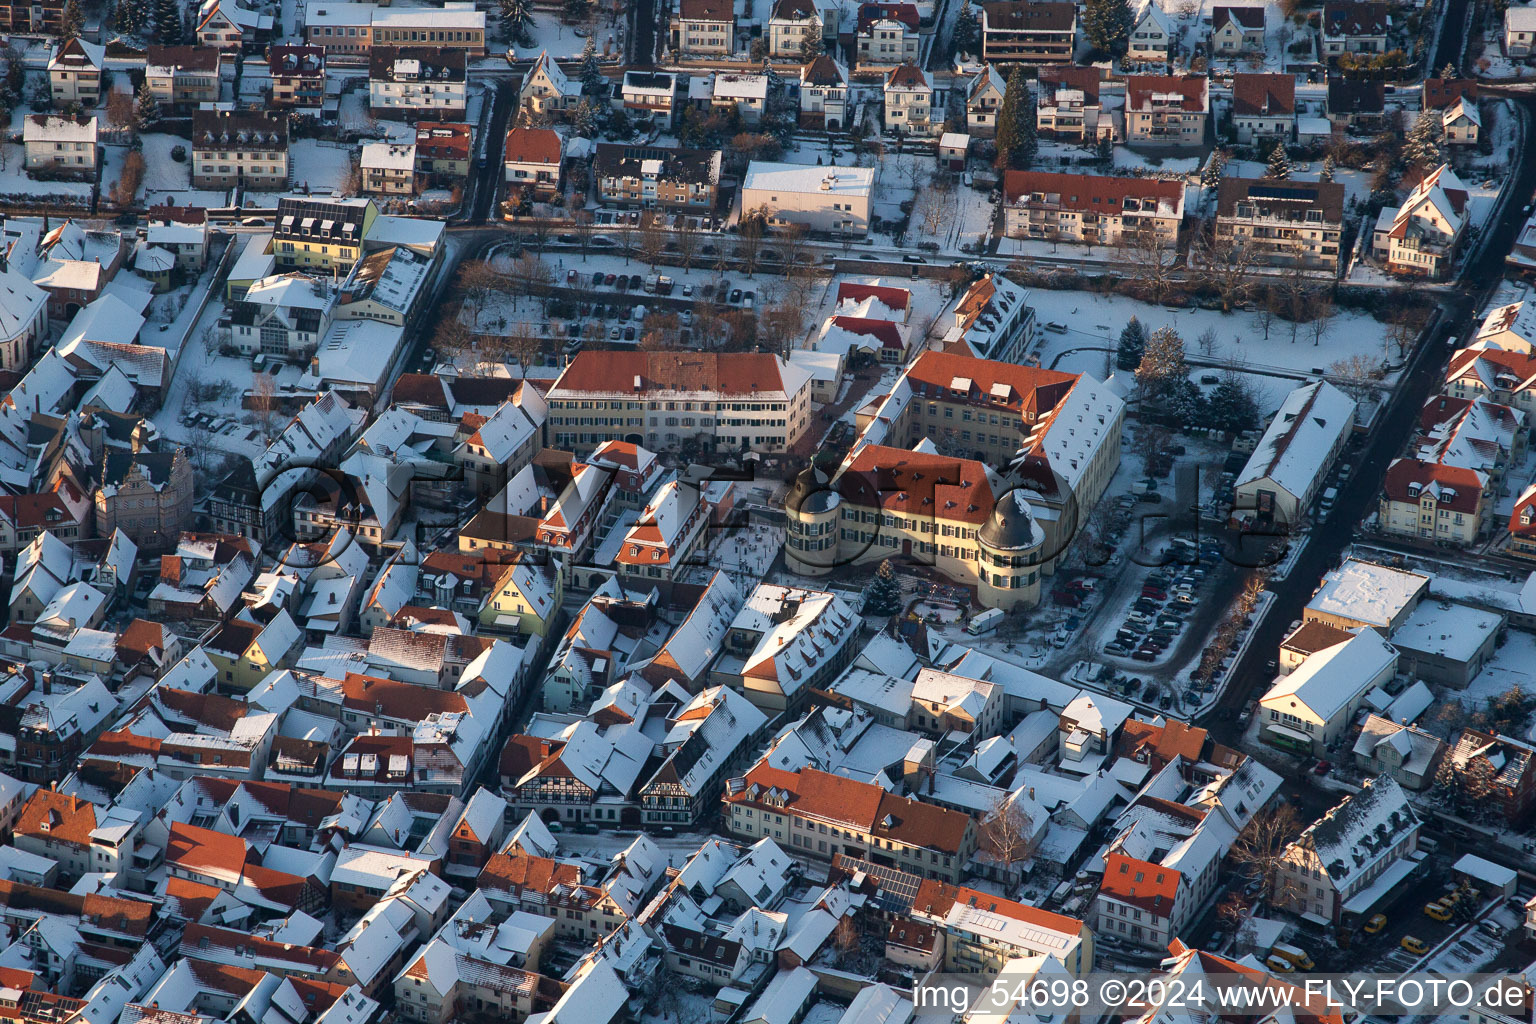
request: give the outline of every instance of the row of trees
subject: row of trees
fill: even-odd
[[[119,32],[129,35],[142,37],[152,33],[162,44],[173,45],[184,41],[185,32],[182,7],[178,0],[117,0],[112,13],[113,23]],[[83,19],[74,23],[74,29],[70,31],[71,20],[70,9],[79,10],[76,0],[68,0],[65,10],[65,39],[78,35]]]

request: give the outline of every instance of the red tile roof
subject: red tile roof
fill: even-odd
[[[26,835],[34,838],[85,847],[90,845],[90,834],[97,826],[96,806],[88,801],[47,789],[37,789],[23,806],[13,829],[15,835]]]
[[[887,793],[879,786],[807,768],[797,772],[788,772],[761,764],[747,773],[745,789],[726,795],[726,802],[768,807],[765,798],[771,789],[787,794],[784,812],[845,824],[874,837],[955,854],[961,850],[971,821],[969,815]]]
[[[876,284],[869,284],[857,282],[840,282],[836,298],[836,306],[846,301],[857,303],[873,297],[892,311],[899,311],[907,309],[911,298],[911,292],[905,288]]]
[[[551,129],[517,127],[510,130],[505,138],[504,161],[510,163],[536,163],[554,166],[560,163],[563,151],[563,141],[560,135]]]
[[[1072,65],[1052,65],[1040,68],[1039,81],[1043,87],[1054,87],[1047,90],[1053,97],[1055,91],[1060,89],[1079,90],[1084,94],[1084,103],[1088,106],[1098,106],[1100,101],[1101,74],[1097,68]]]
[[[1007,201],[1011,203],[1034,192],[1060,196],[1060,205],[1066,209],[1102,214],[1120,210],[1125,199],[1133,198],[1178,204],[1183,198],[1183,182],[1154,179],[1082,175],[1076,174],[1008,170],[1004,176],[1004,188]]]
[[[1295,114],[1295,79],[1293,75],[1282,74],[1237,73],[1233,78],[1233,116],[1287,116]]]
[[[1117,850],[1112,850],[1106,856],[1101,892],[1108,897],[1127,904],[1158,917],[1169,917],[1177,897],[1183,875],[1178,870],[1127,856]]]
[[[1182,76],[1126,76],[1126,110],[1153,110],[1154,96],[1179,95],[1179,109],[1188,112],[1208,111],[1208,93],[1209,79],[1203,75],[1186,75]]]
[[[987,522],[998,496],[993,493],[986,466],[979,462],[885,446],[866,445],[838,478],[838,491],[849,503],[869,508],[877,507],[920,517],[978,525]]]
[[[1475,515],[1484,482],[1478,473],[1467,468],[1407,458],[1401,458],[1392,463],[1387,472],[1383,490],[1388,499],[1395,502],[1419,502],[1419,494],[1409,495],[1410,485],[1417,485],[1420,489],[1436,488],[1439,495],[1437,507]],[[1443,496],[1448,489],[1455,495],[1449,501]]]
[[[640,394],[650,391],[708,392],[735,395],[753,395],[766,390],[782,390],[781,361],[774,355],[763,353],[708,353],[673,351],[582,351],[567,367],[551,390],[557,399],[561,392],[629,393]]]

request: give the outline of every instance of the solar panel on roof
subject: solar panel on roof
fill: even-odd
[[[1315,189],[1300,187],[1268,186],[1256,186],[1250,188],[1248,194],[1249,198],[1307,201],[1315,200],[1317,193]]]

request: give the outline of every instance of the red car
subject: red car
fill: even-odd
[[[1320,760],[1315,766],[1313,770],[1314,774],[1321,776],[1329,773],[1332,767],[1331,762],[1324,760]]]
[[[1153,587],[1144,587],[1141,593],[1141,597],[1153,599],[1160,602],[1166,601],[1167,597],[1166,592],[1157,589]]]

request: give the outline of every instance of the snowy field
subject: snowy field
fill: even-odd
[[[1318,344],[1314,345],[1310,325],[1299,323],[1294,342],[1291,338],[1291,323],[1277,319],[1271,324],[1267,341],[1260,316],[1257,312],[1165,308],[1124,296],[1034,289],[1028,298],[1043,323],[1057,322],[1067,326],[1066,333],[1043,332],[1039,346],[1030,352],[1043,367],[1104,377],[1122,329],[1134,314],[1149,332],[1165,326],[1174,328],[1184,340],[1186,357],[1190,364],[1213,368],[1205,372],[1217,372],[1229,366],[1242,371],[1258,391],[1261,416],[1270,416],[1287,394],[1318,369],[1325,370],[1334,362],[1357,354],[1380,360],[1388,355],[1384,326],[1365,313],[1342,309],[1335,314]],[[1197,340],[1209,328],[1217,336],[1209,354],[1201,350]]]
[[[551,56],[561,59],[576,59],[580,57],[589,37],[594,38],[599,58],[619,55],[622,44],[622,28],[613,28],[608,17],[598,16],[596,30],[588,27],[563,24],[556,14],[545,9],[535,13],[533,24],[528,29],[529,39],[525,42],[516,42],[511,47],[518,59],[534,59],[547,50]]]

